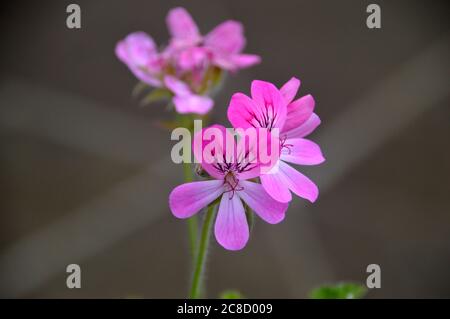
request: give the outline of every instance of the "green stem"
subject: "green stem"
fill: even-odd
[[[196,250],[198,231],[198,220],[197,215],[195,215],[187,219],[190,249],[192,258],[194,261]],[[191,165],[188,163],[183,162],[184,177],[185,181],[185,182],[189,182],[193,181],[193,174],[191,169]]]
[[[183,162],[183,163],[184,176],[185,182],[189,182],[193,181],[193,172],[192,172],[190,163]]]
[[[205,258],[209,243],[209,240],[212,227],[211,228],[215,213],[215,205],[208,206],[208,207],[203,226],[195,264],[194,272],[193,272],[191,288],[189,296],[192,299],[196,299],[200,298],[204,271],[205,265]]]

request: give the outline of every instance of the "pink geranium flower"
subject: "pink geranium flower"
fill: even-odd
[[[211,176],[212,180],[199,181],[183,184],[175,188],[169,196],[169,203],[172,213],[179,218],[189,218],[220,197],[220,202],[214,229],[216,240],[225,248],[229,250],[239,250],[245,246],[249,238],[249,228],[242,200],[260,217],[267,222],[273,224],[278,223],[284,219],[288,204],[276,201],[265,191],[261,184],[249,180],[258,177],[261,173],[262,164],[248,157],[249,153],[244,151],[244,143],[236,143],[233,137],[229,137],[230,133],[222,126],[217,125],[198,132],[195,138],[198,144],[194,148],[194,154],[197,160],[201,162],[203,169]],[[209,149],[211,142],[204,133],[212,128],[221,133],[223,149]],[[224,156],[230,153],[230,147],[236,156]]]
[[[166,20],[171,36],[168,46],[159,52],[155,43],[151,37],[143,32],[132,33],[118,43],[115,50],[118,58],[127,65],[130,70],[138,79],[152,87],[167,89],[174,95],[173,100],[176,110],[180,113],[189,113],[206,114],[211,108],[214,102],[206,96],[211,93],[219,82],[221,71],[235,71],[239,69],[249,67],[260,62],[260,56],[241,53],[245,45],[245,39],[242,25],[238,22],[229,20],[219,25],[205,36],[201,35],[197,26],[190,15],[184,8],[178,7],[169,11]]]
[[[198,64],[198,59],[210,60],[212,64],[225,70],[232,71],[258,64],[261,60],[258,55],[248,54],[241,53],[245,46],[246,41],[243,32],[242,24],[236,21],[228,20],[215,27],[212,31],[205,36],[201,35],[196,24],[190,15],[184,8],[179,7],[171,10],[167,17],[167,24],[172,38],[168,50],[172,53],[180,50],[182,53],[178,55],[179,65],[186,67],[186,57],[183,53],[193,47],[201,48],[194,53],[196,53],[194,61]],[[192,56],[192,52],[189,52],[188,56]]]
[[[116,45],[116,54],[121,61],[125,63],[132,72],[138,79],[151,86],[160,88],[164,87],[175,95],[172,100],[178,113],[183,114],[189,113],[206,114],[213,107],[213,101],[208,97],[193,93],[188,84],[172,75],[165,75],[165,68],[167,68],[170,59],[162,53],[158,52],[155,44],[152,38],[143,32],[136,32],[130,34]],[[183,58],[184,64],[189,63],[193,65],[200,60],[193,55]],[[200,77],[197,82],[202,82]],[[190,50],[194,51],[195,47]]]
[[[251,98],[241,93],[233,94],[228,110],[228,119],[235,128],[264,127],[269,129],[276,128],[280,129],[280,145],[281,151],[280,158],[276,166],[269,172],[260,176],[263,187],[275,200],[282,202],[289,202],[292,198],[291,191],[301,197],[313,202],[317,199],[319,191],[314,182],[285,162],[303,165],[313,165],[320,164],[325,160],[318,145],[304,137],[311,133],[320,123],[319,117],[314,112],[315,101],[311,95],[304,96],[294,101],[295,96],[300,86],[300,81],[293,77],[279,90],[271,83],[260,81],[253,81],[251,87]]]

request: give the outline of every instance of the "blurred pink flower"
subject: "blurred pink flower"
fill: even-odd
[[[276,128],[280,129],[280,144],[281,152],[280,159],[275,167],[269,172],[260,176],[263,187],[275,200],[282,202],[289,202],[292,198],[291,191],[301,197],[313,202],[317,199],[319,191],[316,185],[307,177],[296,170],[285,162],[303,165],[316,165],[325,161],[320,148],[316,143],[304,138],[314,130],[320,123],[319,117],[314,112],[315,101],[310,94],[293,101],[300,86],[300,81],[293,77],[279,90],[271,83],[260,81],[253,81],[251,87],[251,98],[241,93],[233,94],[228,110],[228,119],[235,128],[264,127],[269,129]]]
[[[229,137],[230,133],[222,126],[216,125],[205,129],[196,134],[197,148],[194,144],[194,154],[197,160],[201,162],[202,168],[214,179],[203,181],[199,181],[183,184],[175,188],[169,196],[169,203],[172,213],[179,218],[189,218],[217,199],[221,197],[214,230],[217,241],[225,248],[229,250],[239,250],[245,246],[249,238],[249,228],[242,200],[260,217],[268,223],[275,224],[283,220],[289,203],[281,203],[273,199],[264,189],[262,185],[248,180],[260,176],[261,164],[257,162],[249,164],[246,152],[240,152],[244,149],[242,143],[236,144],[235,140]],[[204,153],[210,143],[204,134],[205,130],[212,128],[218,130],[222,138],[223,150],[212,150],[205,161]],[[237,156],[229,158],[223,155],[231,150],[236,150]]]
[[[205,36],[201,35],[197,26],[188,12],[184,8],[179,7],[169,10],[166,20],[171,37],[168,46],[159,53],[155,43],[152,38],[143,32],[130,33],[126,38],[118,42],[115,49],[117,57],[124,63],[138,79],[152,87],[169,89],[174,95],[173,100],[176,110],[180,113],[192,113],[205,114],[213,107],[213,101],[207,96],[219,82],[221,70],[234,71],[251,66],[260,62],[260,56],[241,53],[245,45],[245,39],[242,26],[239,22],[228,20],[218,26]]]

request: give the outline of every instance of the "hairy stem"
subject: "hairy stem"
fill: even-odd
[[[187,219],[190,249],[193,262],[195,257],[196,249],[198,234],[198,220],[197,215],[195,215]],[[188,163],[183,162],[184,178],[186,183],[187,182],[191,182],[193,179],[193,174],[191,169],[191,165]]]
[[[216,205],[208,206],[205,218],[203,225],[195,263],[195,267],[193,271],[191,289],[189,294],[189,298],[193,299],[197,299],[201,297],[201,290],[203,286],[203,276],[205,267],[206,255],[209,243],[210,236],[215,213],[215,209]]]

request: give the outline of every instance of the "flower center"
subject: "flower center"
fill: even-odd
[[[250,113],[251,119],[246,121],[254,127],[256,127],[267,128],[269,131],[274,127],[276,118],[277,118],[277,114],[272,104],[266,104],[264,109],[261,110],[261,114],[257,115],[255,113],[251,112]]]
[[[249,151],[247,150],[243,156],[237,160],[232,160],[232,162],[227,162],[227,158],[223,154],[223,162],[213,164],[213,167],[222,174],[227,175],[231,173],[236,174],[248,171],[254,168],[255,164],[251,162]],[[211,155],[214,156],[214,152],[211,152]]]
[[[233,171],[228,171],[225,176],[224,178],[225,192],[229,192],[229,199],[233,198],[235,192],[243,190],[243,187],[239,185],[239,179],[238,179]]]

